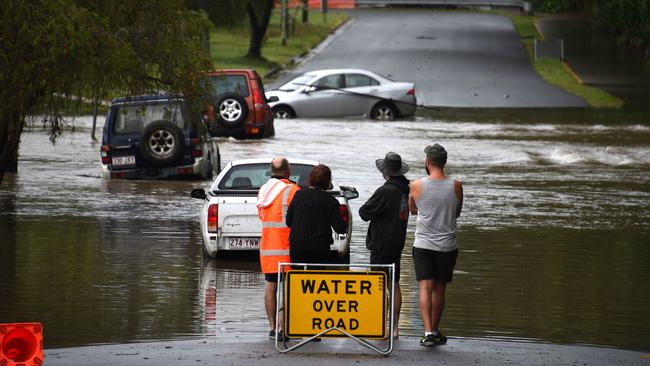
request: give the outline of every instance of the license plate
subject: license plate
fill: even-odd
[[[135,161],[135,156],[120,156],[116,157],[112,157],[112,165],[115,166],[135,166],[136,162]]]
[[[259,249],[259,244],[260,238],[234,238],[230,237],[232,238],[228,238],[228,247],[231,249]]]

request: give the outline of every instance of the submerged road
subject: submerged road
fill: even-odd
[[[532,107],[584,107],[588,104],[580,98],[548,84],[534,71],[519,36],[509,18],[493,14],[449,12],[437,12],[425,9],[408,10],[362,10],[351,13],[356,18],[317,53],[281,79],[285,80],[296,74],[311,70],[329,68],[364,68],[383,74],[395,80],[415,82],[418,104],[429,106],[456,107],[507,107],[511,108]]]

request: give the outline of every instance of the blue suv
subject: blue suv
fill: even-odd
[[[110,179],[154,179],[177,178],[198,178],[209,179],[220,172],[220,155],[216,140],[210,135],[201,118],[200,113],[193,117],[182,97],[154,95],[114,99],[111,104],[104,126],[101,151],[102,177]]]

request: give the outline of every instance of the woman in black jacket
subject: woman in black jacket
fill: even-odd
[[[291,228],[289,238],[291,263],[329,263],[330,251],[330,246],[333,242],[332,233],[332,228],[338,233],[342,234],[347,232],[347,224],[340,215],[339,203],[333,196],[326,192],[331,187],[331,169],[325,165],[320,164],[313,168],[309,175],[309,187],[298,191],[291,202],[286,215],[286,225]]]

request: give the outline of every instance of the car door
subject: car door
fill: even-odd
[[[378,81],[371,77],[363,74],[355,73],[344,74],[344,91],[346,92],[346,96],[343,100],[342,109],[347,116],[362,116],[370,112],[371,108],[381,99],[376,97],[379,90],[380,84]]]
[[[297,115],[301,117],[331,117],[344,116],[344,113],[341,113],[341,108],[344,100],[345,94],[341,89],[343,85],[343,74],[335,74],[324,76],[317,79],[304,89],[299,99],[291,105],[295,109]]]

